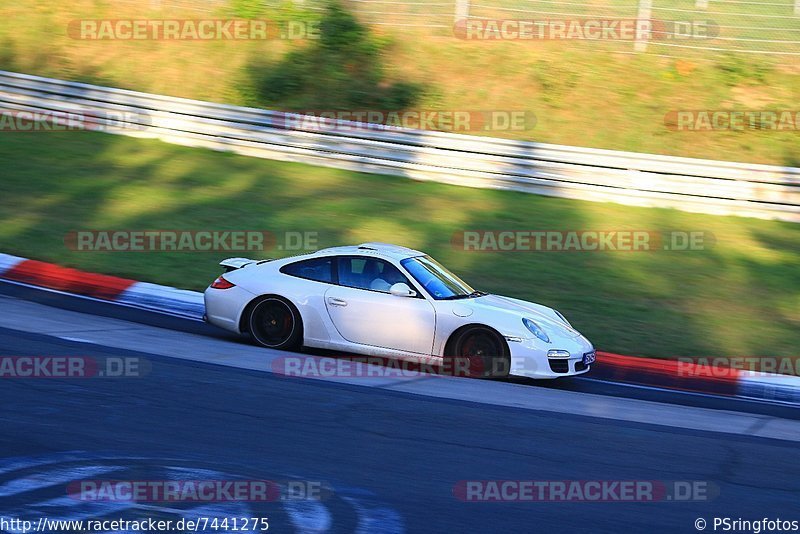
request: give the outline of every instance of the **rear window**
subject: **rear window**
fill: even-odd
[[[279,270],[285,274],[305,279],[322,282],[332,283],[332,257],[316,258],[292,263],[284,266]]]

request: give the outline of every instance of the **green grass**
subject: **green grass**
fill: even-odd
[[[221,272],[216,262],[235,253],[76,252],[65,247],[63,235],[72,230],[147,230],[158,229],[308,231],[318,232],[321,246],[377,241],[395,242],[429,252],[480,289],[539,302],[559,309],[602,350],[646,356],[797,356],[800,336],[800,225],[751,219],[697,215],[672,210],[635,208],[460,187],[264,160],[92,132],[1,134],[0,153],[3,169],[0,181],[0,251],[94,271],[200,290]],[[688,252],[465,252],[450,245],[454,232],[477,230],[673,230],[713,232],[717,244],[709,250]],[[274,249],[265,256],[280,256],[286,253]]]
[[[360,4],[357,13],[362,18],[390,25],[370,26],[380,42],[388,44],[381,52],[385,85],[406,81],[425,90],[412,109],[460,111],[523,110],[534,112],[538,123],[530,130],[470,132],[524,140],[715,159],[800,166],[800,145],[797,131],[759,131],[675,132],[666,127],[665,116],[674,110],[794,110],[800,100],[800,56],[767,56],[675,48],[652,43],[649,54],[623,55],[612,51],[632,52],[631,43],[586,41],[507,42],[467,41],[452,37],[452,7]],[[188,18],[233,16],[227,2],[182,2],[179,8],[168,3],[79,0],[64,4],[34,0],[21,0],[0,6],[0,68],[152,92],[238,104],[260,102],[247,73],[253,64],[294,69],[291,52],[314,46],[314,42],[261,41],[83,41],[70,38],[65,31],[70,21],[82,18]],[[724,26],[757,27],[755,31],[724,27],[722,37],[800,41],[800,17],[792,15],[791,7],[711,2],[707,18]],[[567,18],[571,15],[635,17],[636,0],[598,0],[582,5],[514,0],[494,0],[492,9],[473,7],[473,16],[509,18]],[[727,49],[736,48],[800,53],[800,44],[711,41],[700,44]],[[652,17],[682,21],[696,15],[664,9],[693,9],[694,0],[657,0]],[[268,105],[283,109],[329,109],[318,102],[299,102],[288,96]],[[321,79],[318,85],[346,83],[351,74],[340,68],[340,75]],[[445,27],[413,30],[391,24],[435,22]],[[269,18],[288,16],[285,8],[271,7],[262,16]],[[502,8],[544,11],[530,14],[497,10]],[[381,14],[389,9],[398,15]],[[303,5],[321,4],[315,0]]]

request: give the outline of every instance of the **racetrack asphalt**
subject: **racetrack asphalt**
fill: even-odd
[[[66,339],[57,332],[37,333],[6,327],[0,328],[0,355],[86,356],[92,358],[140,358],[148,372],[137,377],[63,379],[5,378],[0,386],[0,516],[80,515],[173,517],[181,512],[165,506],[95,507],[64,498],[66,478],[80,478],[89,468],[110,465],[136,479],[163,477],[178,468],[252,479],[323,481],[332,493],[320,503],[275,502],[254,504],[248,512],[269,516],[270,532],[452,532],[561,531],[582,532],[694,532],[696,518],[707,519],[710,531],[713,517],[800,519],[796,502],[800,484],[800,468],[795,460],[797,441],[691,428],[586,415],[482,403],[351,384],[291,379],[263,372],[166,357],[155,350],[134,350]],[[465,480],[612,481],[700,481],[714,488],[715,498],[688,502],[463,502],[454,496],[453,488]],[[530,386],[530,395],[555,394],[583,399],[595,397],[578,391],[558,391]],[[153,348],[166,341],[162,330],[138,324],[137,335],[151,335]],[[12,298],[0,303],[0,316],[13,313]],[[702,417],[724,417],[724,412],[704,410]],[[470,384],[467,379],[449,379],[454,384]],[[491,384],[503,388],[519,388],[516,384]],[[676,408],[663,404],[664,415]],[[238,345],[221,337],[217,342]]]
[[[731,397],[631,384],[617,383],[597,378],[591,373],[566,380],[535,380],[523,377],[510,377],[506,382],[518,384],[533,385],[539,388],[577,392],[667,403],[674,405],[695,406],[720,410],[734,410],[738,412],[764,415],[789,419],[800,419],[800,405],[788,403],[773,402],[757,399]],[[146,310],[111,302],[0,280],[0,295],[37,303],[60,309],[75,311],[101,317],[121,319],[128,322],[160,327],[175,331],[200,335],[209,339],[242,342],[241,338],[223,330],[196,320]],[[327,351],[307,350],[311,354],[330,355]],[[602,358],[597,365],[603,365]]]

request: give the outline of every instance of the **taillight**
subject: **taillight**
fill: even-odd
[[[219,276],[211,285],[210,287],[216,289],[228,289],[233,287],[236,285],[226,280],[223,276]]]

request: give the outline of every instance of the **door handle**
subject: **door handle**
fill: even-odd
[[[347,302],[344,300],[337,298],[329,297],[328,299],[328,303],[333,306],[343,306],[341,307],[347,306]]]

